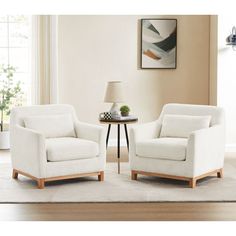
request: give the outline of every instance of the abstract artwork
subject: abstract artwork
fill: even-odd
[[[141,49],[141,69],[176,69],[176,56],[177,34],[177,19],[141,19],[141,44],[142,42]]]

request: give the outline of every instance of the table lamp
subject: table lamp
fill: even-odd
[[[233,25],[232,32],[226,39],[227,45],[233,46],[232,47],[235,52],[236,48],[236,27],[234,26]]]
[[[106,92],[104,100],[104,102],[110,103],[114,103],[113,104],[110,110],[110,111],[113,116],[118,116],[119,114],[119,107],[117,103],[124,102],[124,98],[122,86],[122,81],[109,81],[107,85]]]

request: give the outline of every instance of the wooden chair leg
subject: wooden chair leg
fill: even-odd
[[[18,172],[14,169],[13,168],[12,177],[13,179],[17,179],[18,177]]]
[[[38,179],[37,182],[39,190],[40,189],[44,189],[45,185],[45,180],[43,179]]]
[[[131,171],[131,179],[133,180],[137,180],[137,178],[138,174],[134,171]]]
[[[220,169],[217,173],[217,177],[219,178],[223,178],[223,169]]]
[[[189,182],[189,187],[191,188],[195,188],[196,186],[196,181],[198,181],[194,178],[192,178]]]
[[[101,171],[99,175],[98,176],[98,181],[104,181],[104,171]]]

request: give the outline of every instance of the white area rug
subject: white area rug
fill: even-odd
[[[148,202],[203,201],[236,201],[236,159],[225,159],[224,179],[219,179],[215,177],[209,177],[199,181],[195,189],[188,188],[188,182],[163,179],[164,178],[139,176],[137,182],[130,179],[129,163],[122,163],[121,168],[121,174],[117,175],[117,167],[116,163],[111,163],[107,164],[107,168],[105,174],[105,182],[98,182],[96,177],[89,177],[71,180],[58,181],[47,183],[45,189],[41,190],[37,189],[36,183],[28,178],[19,175],[19,180],[13,180],[11,177],[11,165],[8,161],[0,162],[0,203],[5,203],[50,202]]]

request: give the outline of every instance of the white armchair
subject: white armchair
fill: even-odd
[[[178,104],[167,104],[164,107],[158,120],[131,128],[130,133],[130,149],[129,156],[131,171],[131,178],[136,181],[138,174],[163,177],[188,181],[191,188],[195,188],[197,180],[216,173],[220,179],[223,174],[225,136],[224,113],[221,108],[213,106]]]
[[[97,175],[99,181],[104,181],[104,171],[106,158],[105,131],[102,127],[79,122],[76,117],[73,107],[69,105],[42,105],[38,106],[20,107],[14,108],[11,112],[10,130],[11,150],[11,154],[13,170],[13,178],[17,179],[19,173],[37,181],[39,188],[44,188],[45,182],[63,179],[76,178],[86,176],[93,176]]]

